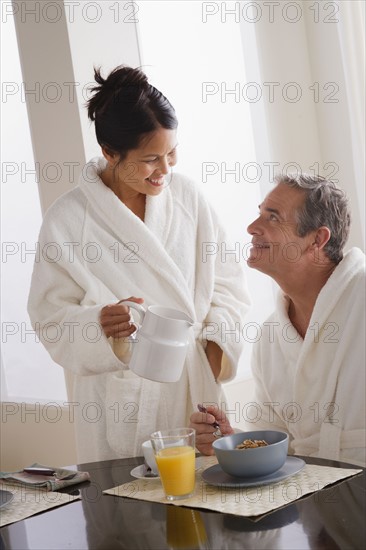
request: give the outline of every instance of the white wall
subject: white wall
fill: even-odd
[[[44,465],[58,467],[76,464],[76,453],[73,423],[69,419],[69,410],[62,408],[56,404],[52,405],[45,405],[25,403],[3,402],[1,406],[0,458],[1,471],[15,471],[31,465],[36,462]]]
[[[346,248],[357,246],[365,250],[365,132],[360,121],[364,121],[364,77],[365,65],[363,16],[364,12],[364,3],[348,0],[324,3],[320,2],[303,1],[273,4],[271,12],[268,2],[261,5],[260,15],[255,23],[249,23],[240,12],[238,19],[242,32],[248,80],[259,84],[263,92],[262,100],[251,105],[255,121],[257,155],[259,159],[277,163],[277,171],[282,172],[287,165],[293,163],[292,171],[299,169],[312,174],[317,173],[338,181],[338,185],[345,190],[350,200],[352,223],[349,241]],[[253,34],[256,42],[256,50],[250,49]]]

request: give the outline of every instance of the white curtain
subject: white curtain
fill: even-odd
[[[243,46],[246,62],[248,80],[261,86],[263,101],[251,104],[252,111],[257,157],[278,172],[286,172],[298,169],[311,173],[318,173],[335,180],[347,193],[350,199],[353,220],[348,247],[357,246],[364,249],[365,220],[364,203],[365,166],[364,161],[365,140],[364,127],[364,76],[365,58],[364,49],[365,33],[363,21],[364,2],[355,0],[344,0],[336,2],[304,2],[281,3],[271,13],[262,6],[261,17],[253,24],[242,18],[241,22]],[[263,175],[263,191],[268,189],[269,169]]]
[[[340,23],[338,27],[338,32],[342,56],[342,64],[344,70],[347,94],[347,103],[351,133],[351,142],[353,157],[353,162],[359,202],[364,214],[365,196],[365,4],[364,0],[340,1]],[[365,236],[365,214],[361,219],[363,230]]]

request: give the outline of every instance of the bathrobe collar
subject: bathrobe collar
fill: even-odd
[[[195,314],[195,309],[187,283],[182,273],[174,261],[166,251],[165,246],[173,219],[174,207],[172,194],[169,186],[162,191],[160,195],[146,198],[145,223],[137,216],[102,182],[99,175],[108,164],[103,157],[96,157],[86,164],[82,172],[79,182],[79,186],[93,208],[126,247],[130,243],[136,243],[138,247],[137,253],[135,245],[132,251],[158,273],[176,293],[187,313],[194,318]]]

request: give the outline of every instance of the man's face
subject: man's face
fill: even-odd
[[[296,212],[302,206],[305,199],[305,192],[280,183],[267,196],[259,207],[259,217],[247,227],[247,231],[252,237],[253,246],[250,250],[248,265],[271,276],[276,279],[276,275],[282,278],[291,270],[301,265],[297,262],[303,262],[310,245],[315,240],[313,231],[304,237],[297,236],[297,225]]]

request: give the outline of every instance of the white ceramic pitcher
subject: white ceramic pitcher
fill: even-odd
[[[180,379],[188,349],[189,331],[194,323],[190,317],[181,311],[171,308],[155,305],[150,306],[146,309],[142,306],[130,301],[124,301],[120,303],[136,310],[140,316],[140,325],[136,323],[137,331],[131,336],[137,340],[132,343],[133,348],[129,368],[140,377],[159,382],[175,382]]]

